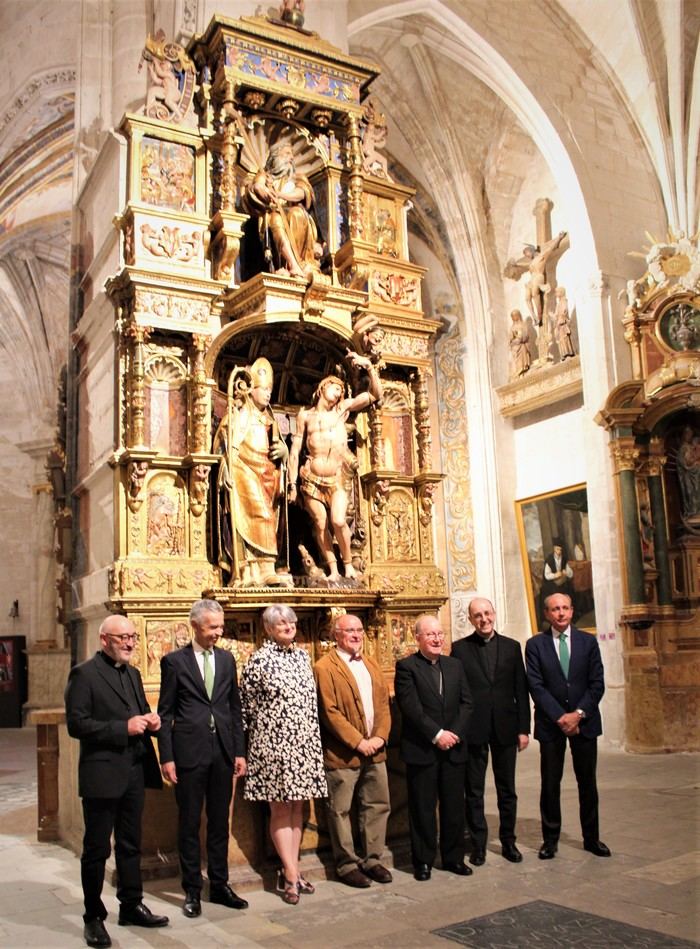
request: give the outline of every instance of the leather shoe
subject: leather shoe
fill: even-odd
[[[199,917],[201,914],[201,908],[200,891],[187,891],[183,905],[183,913],[186,917],[191,918]]]
[[[347,873],[339,876],[339,880],[346,885],[357,888],[366,888],[371,886],[371,882],[368,875],[364,872],[357,868],[356,868]]]
[[[365,867],[361,871],[368,877],[376,882],[383,884],[388,884],[392,882],[393,878],[391,872],[386,868],[380,864],[376,864],[371,866]]]
[[[166,916],[156,915],[150,911],[150,909],[142,902],[132,907],[127,908],[120,906],[118,925],[131,925],[149,928],[153,928],[162,927],[168,925],[170,919]]]
[[[84,922],[84,937],[87,945],[96,949],[108,949],[112,944],[111,939],[105,927],[102,919],[98,918]]]
[[[539,859],[544,860],[549,860],[554,858],[557,851],[557,844],[553,843],[545,843],[542,844],[538,854]]]
[[[240,910],[247,909],[249,905],[248,901],[238,896],[227,883],[226,885],[210,889],[209,901],[212,903],[223,905],[233,909]]]
[[[473,874],[473,871],[470,867],[463,863],[450,863],[446,864],[443,864],[442,869],[446,872],[461,876],[468,876]]]
[[[611,850],[601,841],[591,841],[589,842],[584,842],[584,850],[585,850],[599,857],[611,857]]]
[[[469,858],[469,862],[473,865],[478,867],[484,865],[486,857],[485,853],[485,849],[479,848],[475,848],[471,853]]]
[[[502,846],[502,856],[507,860],[513,863],[520,863],[523,859],[522,854],[514,843],[504,843]]]
[[[431,877],[431,867],[427,864],[417,864],[414,868],[414,877],[416,880],[421,882],[429,880]]]

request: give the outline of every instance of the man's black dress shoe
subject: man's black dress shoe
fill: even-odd
[[[590,841],[588,842],[584,842],[584,850],[585,850],[599,857],[611,857],[611,850],[601,841]]]
[[[554,859],[557,851],[557,844],[553,843],[545,843],[542,844],[538,854],[539,859],[544,860]]]
[[[517,863],[522,862],[522,854],[514,843],[504,843],[502,846],[502,856],[510,862]]]
[[[152,928],[162,927],[168,925],[169,921],[168,917],[153,914],[146,905],[142,902],[132,907],[120,907],[118,925],[131,925]]]
[[[210,894],[209,898],[210,902],[226,906],[233,909],[240,910],[248,908],[249,904],[246,900],[237,896],[230,886],[227,884],[223,886],[210,889]]]
[[[486,857],[485,849],[481,848],[475,848],[471,853],[469,858],[469,862],[473,865],[478,867],[484,865]]]
[[[186,893],[183,905],[183,913],[186,917],[191,918],[199,917],[201,914],[201,903],[199,891],[190,891]]]
[[[448,863],[443,865],[442,870],[460,876],[468,876],[474,874],[471,868],[463,863]]]
[[[414,868],[414,877],[417,881],[421,881],[421,882],[429,880],[431,877],[431,869],[429,865],[425,864],[417,864]]]
[[[111,939],[101,919],[97,918],[84,923],[84,937],[87,945],[96,949],[108,949],[112,944]]]

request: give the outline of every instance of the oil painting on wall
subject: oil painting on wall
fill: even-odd
[[[585,483],[569,488],[516,501],[516,513],[531,624],[533,633],[544,628],[544,599],[552,593],[564,593],[571,596],[574,608],[574,623],[580,628],[594,632],[596,625],[592,578],[587,494]]]

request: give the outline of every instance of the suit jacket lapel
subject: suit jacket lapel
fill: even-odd
[[[566,682],[566,677],[563,672],[556,647],[554,643],[554,637],[551,628],[549,632],[544,634],[547,638],[545,641],[545,647],[548,651],[550,655],[550,660],[553,664],[564,682]],[[571,674],[571,667],[569,671]]]
[[[183,649],[185,664],[193,679],[196,688],[208,699],[205,688],[203,678],[192,644],[191,643]],[[216,670],[215,672],[215,687],[216,685]]]
[[[367,724],[364,707],[355,676],[352,673],[348,665],[335,649],[331,654],[332,659],[340,675],[342,675],[352,691],[353,696],[359,715],[365,726],[365,732]],[[372,688],[375,683],[372,682]]]
[[[123,691],[116,680],[116,676],[120,673],[115,669],[109,669],[106,664],[100,659],[96,659],[95,667],[101,678],[124,704],[128,709],[129,703]]]

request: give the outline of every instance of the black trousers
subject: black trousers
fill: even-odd
[[[177,782],[175,790],[179,813],[178,822],[178,841],[182,878],[182,886],[185,892],[200,891],[202,887],[200,829],[202,810],[206,806],[207,827],[206,837],[208,878],[212,887],[224,886],[228,881],[228,853],[229,817],[232,793],[233,765],[224,754],[215,732],[205,740],[209,743],[203,751],[203,761],[195,768],[177,768]]]
[[[111,836],[114,831],[116,864],[118,878],[117,897],[122,906],[129,909],[141,902],[143,896],[140,865],[142,816],[145,797],[143,765],[136,761],[131,768],[127,789],[120,798],[83,798],[82,802],[85,828],[81,861],[81,879],[85,905],[84,922],[98,918],[104,920],[108,914],[101,897],[104,880],[106,862],[111,852]]]
[[[434,762],[428,765],[406,765],[409,814],[409,824],[413,865],[425,864],[432,866],[436,856],[438,828],[435,811],[439,803],[439,833],[442,864],[463,863],[465,848],[464,834],[465,824],[464,785],[465,763],[452,763],[443,752],[438,751]]]
[[[485,784],[488,759],[490,750],[499,814],[499,837],[502,843],[514,843],[516,838],[515,829],[517,810],[517,797],[515,789],[515,773],[517,753],[517,744],[504,746],[496,742],[480,744],[469,744],[465,786],[466,794],[466,817],[473,848],[485,849],[488,837],[488,828],[484,810]]]
[[[567,737],[563,735],[550,741],[540,741],[540,760],[541,782],[540,809],[544,842],[555,844],[559,838],[561,826],[560,786],[563,773]],[[580,821],[584,842],[596,842],[599,838],[598,799],[596,776],[597,752],[597,740],[575,735],[568,738],[578,788]]]

